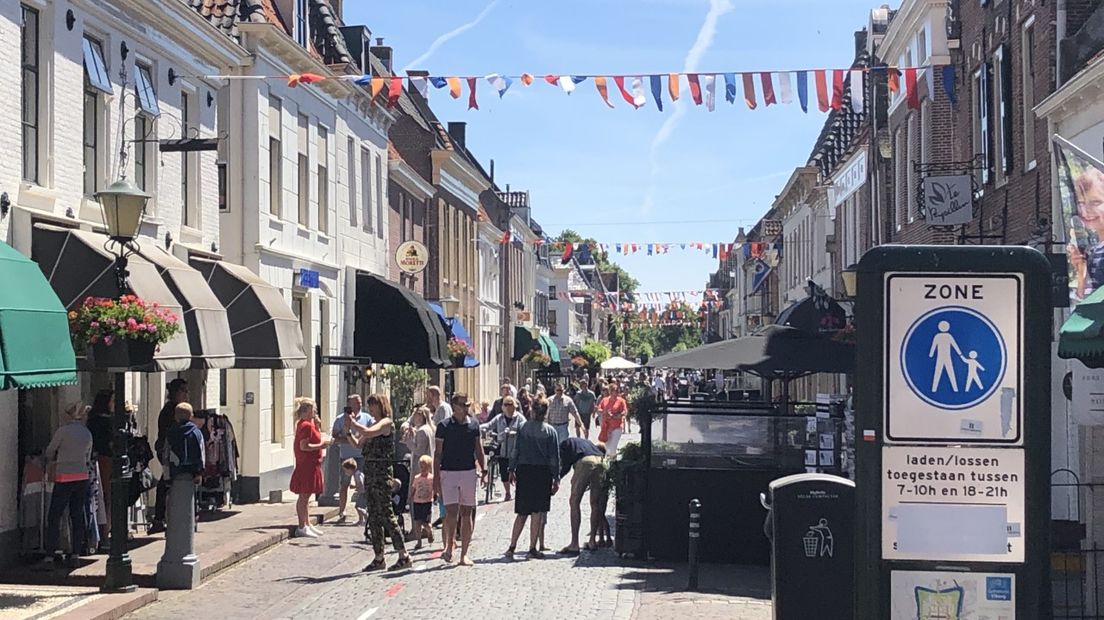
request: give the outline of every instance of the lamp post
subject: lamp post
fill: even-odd
[[[447,318],[451,328],[452,322],[459,320],[457,316],[460,310],[460,300],[450,295],[446,297],[438,300],[438,302]],[[455,370],[451,367],[445,370],[445,392],[450,399],[455,390]]]
[[[105,592],[129,592],[135,590],[127,544],[129,526],[127,514],[129,509],[128,500],[132,474],[128,453],[130,431],[125,398],[125,371],[117,370],[115,377],[114,397],[111,493],[111,529],[110,552],[107,560],[105,582],[101,589]],[[127,265],[129,256],[136,251],[133,241],[137,235],[143,214],[150,196],[139,189],[124,177],[96,194],[104,212],[104,221],[110,240],[107,247],[115,256],[115,272],[119,297],[129,290]]]

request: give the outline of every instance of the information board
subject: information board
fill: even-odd
[[[885,349],[885,443],[943,442],[1010,445],[1021,445],[1022,332],[1023,328],[1022,276],[1018,274],[949,274],[889,273],[885,275],[886,344]]]
[[[999,573],[932,571],[903,571],[893,570],[890,579],[891,611],[890,620],[1016,620],[1016,582],[1014,574]]]
[[[1016,448],[941,447],[923,446],[884,446],[882,450],[882,558],[889,560],[923,560],[1019,563],[1024,561],[1025,528],[1024,451]]]

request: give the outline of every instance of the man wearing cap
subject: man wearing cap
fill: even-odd
[[[486,484],[486,462],[482,445],[479,423],[468,414],[471,403],[466,394],[458,393],[452,396],[452,415],[437,426],[435,439],[434,468],[434,490],[444,501],[446,508],[443,537],[445,547],[441,559],[451,563],[454,553],[456,528],[459,522],[461,538],[461,550],[459,562],[460,566],[473,566],[468,554],[473,531],[478,483]]]

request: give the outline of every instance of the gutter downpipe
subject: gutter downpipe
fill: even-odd
[[[1067,20],[1067,8],[1068,0],[1057,0],[1056,11],[1056,57],[1055,90],[1063,84],[1062,73],[1062,51],[1061,47],[1062,41],[1066,38]]]

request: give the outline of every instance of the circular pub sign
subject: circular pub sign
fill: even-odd
[[[400,270],[406,273],[413,274],[419,273],[427,267],[429,258],[429,252],[427,247],[420,242],[411,240],[404,242],[398,246],[396,253],[396,263]]]

